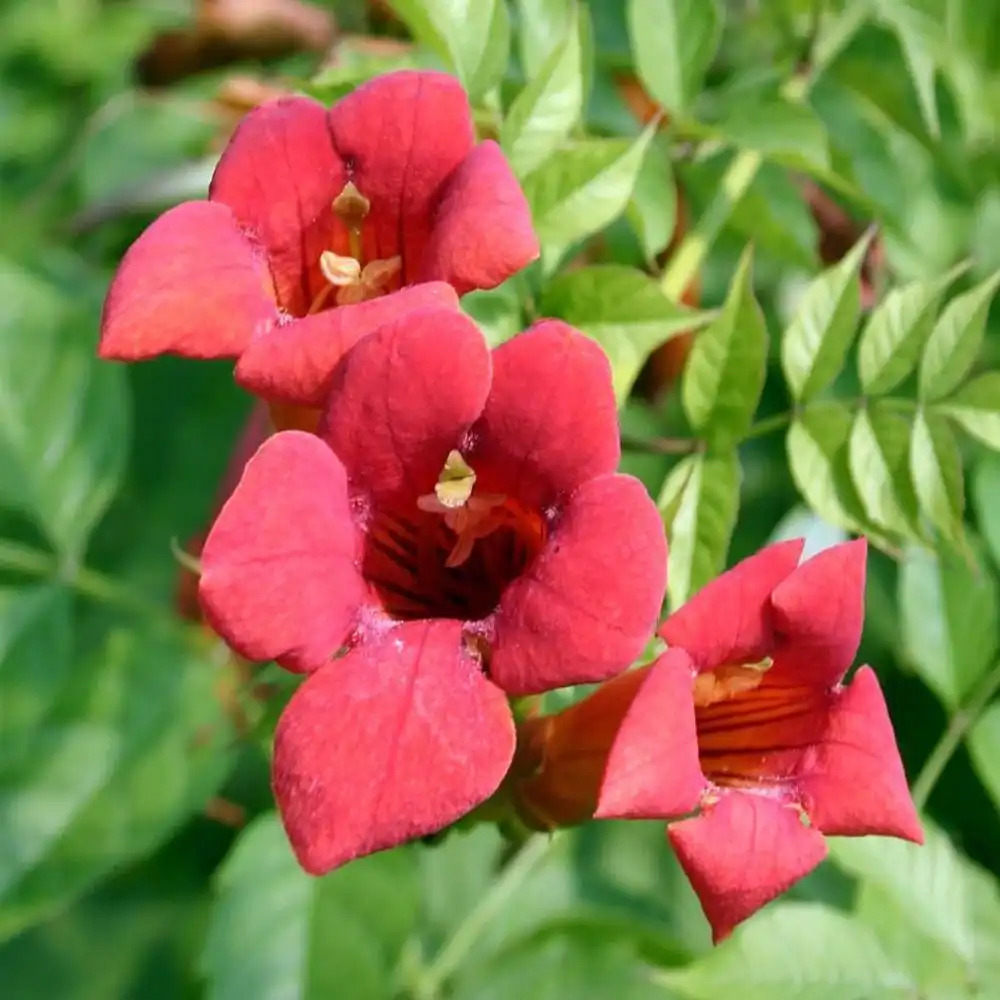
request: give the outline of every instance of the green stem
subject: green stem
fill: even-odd
[[[776,430],[780,430],[789,424],[795,415],[793,411],[786,411],[763,419],[753,424],[745,436],[743,440],[749,440],[764,436]]]
[[[511,897],[559,838],[558,834],[536,836],[528,841],[500,873],[496,880],[433,959],[418,976],[412,990],[414,1000],[434,1000],[440,996],[442,986],[460,966],[472,948],[505,906]]]
[[[665,294],[674,301],[679,301],[684,292],[698,273],[709,250],[736,206],[743,197],[757,174],[762,162],[762,154],[756,150],[746,149],[737,153],[724,174],[713,200],[692,229],[688,231],[666,267],[661,280],[661,286]]]
[[[621,441],[622,447],[628,450],[660,455],[684,455],[696,450],[700,444],[700,440],[695,438],[667,437],[644,438],[625,434],[621,434]]]
[[[1000,661],[986,676],[964,705],[956,711],[912,786],[912,796],[918,811],[923,811],[932,792],[944,770],[969,730],[976,722],[1000,687]]]
[[[55,556],[11,540],[0,539],[0,568],[62,583],[86,598],[147,617],[165,620],[171,618],[163,607],[145,598],[111,578],[85,567],[69,567],[60,563]]]

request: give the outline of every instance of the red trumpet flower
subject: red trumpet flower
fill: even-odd
[[[391,320],[353,347],[338,366],[318,435],[283,431],[262,446],[215,523],[203,550],[200,595],[208,619],[234,649],[253,661],[271,659],[309,676],[288,705],[276,731],[274,789],[290,838],[304,868],[319,873],[359,856],[444,827],[489,797],[504,777],[514,752],[514,727],[507,698],[613,676],[635,659],[654,628],[665,585],[666,545],[657,509],[638,481],[615,473],[619,457],[618,428],[608,361],[597,345],[562,322],[544,321],[491,352],[474,323],[455,311],[428,308]]]

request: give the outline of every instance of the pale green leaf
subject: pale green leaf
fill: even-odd
[[[736,451],[705,453],[684,458],[672,471],[660,496],[659,505],[664,516],[670,545],[668,569],[668,596],[671,609],[677,608],[724,569],[726,555],[738,513],[741,481],[741,468]]]
[[[993,702],[972,727],[967,738],[967,744],[973,765],[983,785],[993,802],[996,809],[1000,812],[1000,702]]]
[[[964,559],[947,554],[940,556],[923,548],[911,547],[906,549],[900,565],[898,595],[903,658],[949,709],[955,710],[994,660],[998,646],[998,590],[996,581],[984,561],[980,559],[971,569]]]
[[[918,538],[918,505],[911,477],[909,457],[910,425],[906,418],[886,408],[874,404],[857,412],[851,432],[848,457],[852,479],[867,517],[877,526],[894,534]]]
[[[219,873],[215,906],[202,959],[210,1000],[242,1000],[247,997],[286,997],[304,1000],[349,997],[353,1000],[383,1000],[393,994],[393,973],[403,945],[416,926],[419,900],[417,863],[413,850],[405,848],[366,857],[320,879],[307,875],[296,862],[278,817],[272,813],[261,816],[245,829]]]
[[[990,305],[1000,281],[1000,271],[974,288],[949,302],[936,323],[925,346],[919,369],[919,384],[921,397],[930,400],[940,399],[957,387],[972,367],[981,346]]]
[[[523,185],[542,248],[542,260],[546,270],[551,271],[569,247],[606,226],[624,211],[632,194],[644,155],[653,135],[652,129],[647,129],[637,140],[599,139],[579,140],[549,159],[525,179]]]
[[[507,951],[473,972],[453,995],[455,1000],[571,1000],[607,1000],[613,996],[632,1000],[671,1000],[662,988],[654,983],[638,959],[636,945],[611,937],[617,927],[613,924],[607,928],[589,926],[558,928],[553,933],[541,934]]]
[[[677,214],[677,188],[671,165],[668,143],[665,136],[660,135],[655,137],[645,154],[627,210],[627,217],[641,245],[646,262],[652,265],[656,258],[669,244],[674,234]]]
[[[658,103],[674,114],[687,110],[701,89],[703,78],[714,58],[722,27],[722,15],[716,0],[629,0],[627,10],[629,34],[637,72],[645,87]]]
[[[4,303],[0,319],[0,505],[19,510],[33,519],[55,547],[71,559],[80,555],[89,534],[116,491],[124,467],[128,432],[128,406],[123,368],[99,361],[95,355],[96,316],[74,314],[57,288],[0,261],[0,300]]]
[[[858,346],[858,371],[862,387],[866,394],[877,395],[888,393],[913,371],[932,329],[940,296],[957,275],[956,269],[943,278],[928,282],[918,281],[892,290],[872,312],[860,335]]]
[[[525,326],[517,284],[518,278],[514,277],[494,289],[474,291],[463,296],[460,303],[462,310],[476,322],[492,347],[497,346],[520,332]]]
[[[923,1000],[980,1000],[975,984],[969,981],[969,971],[962,959],[949,949],[920,931],[912,922],[897,897],[874,882],[863,881],[857,886],[854,910],[855,918],[872,929],[888,955],[913,976],[920,989],[917,995]]]
[[[837,910],[813,903],[784,903],[767,908],[739,928],[729,940],[687,966],[659,974],[660,981],[692,1000],[720,1000],[723,996],[750,1000],[910,1000],[914,986],[907,970],[888,958],[873,931]]]
[[[789,429],[786,444],[791,474],[797,488],[810,507],[826,520],[849,531],[859,531],[864,516],[859,497],[850,476],[848,450],[853,420],[852,412],[842,404],[830,402],[815,404],[802,411],[793,421]]]
[[[827,171],[830,165],[828,142],[823,122],[813,110],[805,104],[781,99],[772,99],[756,103],[740,102],[728,110],[725,116],[713,126],[725,139],[741,148],[756,150],[766,158],[793,168],[808,171]]]
[[[513,102],[500,130],[500,142],[517,176],[523,177],[538,167],[559,148],[579,120],[583,103],[583,80],[578,19],[574,16],[561,43],[555,47],[538,71]]]
[[[873,233],[869,231],[842,260],[812,281],[803,293],[792,320],[782,338],[781,359],[785,377],[795,400],[809,400],[828,385],[839,372],[854,336],[860,310],[860,270]]]
[[[962,520],[964,508],[964,483],[961,459],[953,433],[946,420],[935,414],[918,410],[914,420],[910,449],[910,467],[914,488],[921,510],[946,539],[957,544],[962,538]]]
[[[831,858],[842,869],[879,889],[898,906],[910,926],[963,961],[970,968],[993,963],[1000,948],[1000,940],[992,940],[1000,923],[1000,900],[996,884],[988,874],[959,853],[941,830],[924,822],[925,844],[919,845],[891,838],[838,838],[830,841]]]
[[[1000,567],[1000,454],[990,452],[984,455],[975,466],[972,476],[970,495],[979,530],[991,555],[995,566]]]
[[[477,101],[498,83],[506,66],[510,39],[510,24],[505,0],[389,0],[393,9],[418,41],[437,52],[458,75],[473,102]]]
[[[525,77],[530,80],[538,74],[543,64],[555,48],[562,43],[578,10],[575,0],[515,0],[518,25],[517,35],[520,58]]]
[[[752,251],[748,248],[744,253],[721,311],[715,320],[696,336],[685,366],[682,384],[682,402],[691,425],[700,436],[739,442],[749,430],[763,388],[768,346],[767,330],[762,312],[754,296],[752,282]]]
[[[956,422],[969,434],[995,450],[1000,451],[1000,372],[995,371],[986,373],[973,379],[947,399],[936,404],[936,409]]]
[[[232,727],[217,693],[220,668],[209,653],[216,645],[198,632],[183,636],[150,632],[115,632],[93,658],[81,665],[28,741],[0,744],[0,939],[10,935],[66,904],[116,867],[143,856],[164,841],[184,819],[201,808],[226,775],[231,762]]]
[[[710,314],[688,310],[669,299],[656,281],[638,270],[618,265],[598,265],[560,274],[545,287],[539,304],[542,315],[560,318],[577,327],[600,344],[609,358],[616,395],[620,405],[626,399],[643,364],[651,352],[678,334],[701,327],[709,318]]]

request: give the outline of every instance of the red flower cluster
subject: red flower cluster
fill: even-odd
[[[666,544],[657,508],[638,481],[618,473],[619,433],[609,363],[597,344],[560,321],[543,320],[493,351],[457,305],[460,294],[502,282],[538,255],[524,198],[495,143],[474,144],[468,104],[456,81],[442,74],[403,72],[366,84],[329,110],[307,99],[280,100],[249,114],[221,158],[207,201],[182,204],[158,219],[129,250],[109,291],[103,322],[101,355],[131,360],[169,351],[194,357],[237,356],[236,380],[273,407],[310,408],[309,430],[274,433],[246,461],[203,546],[199,598],[207,620],[238,654],[307,675],[283,713],[275,735],[273,784],[286,829],[303,867],[314,873],[445,827],[491,798],[540,828],[611,816],[676,818],[669,835],[719,937],[816,865],[825,853],[824,833],[921,836],[878,683],[867,666],[842,685],[861,638],[865,559],[864,542],[834,548],[799,566],[800,544],[773,545],[719,578],[661,625],[669,650],[648,668],[627,670],[653,635],[665,590]],[[604,682],[590,697],[560,714],[515,723],[512,699],[593,681]]]

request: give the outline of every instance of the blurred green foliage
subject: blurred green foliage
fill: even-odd
[[[159,32],[192,24],[189,0],[7,0],[0,12],[0,671],[0,992],[5,999],[133,997],[562,998],[739,996],[751,1000],[1000,997],[1000,704],[992,700],[1000,675],[1000,313],[990,307],[1000,277],[1000,5],[977,0],[395,0],[379,10],[358,0],[329,4],[347,29],[330,59],[243,60],[155,89],[138,85],[136,63]],[[331,101],[364,78],[401,65],[437,65],[457,72],[471,93],[483,134],[497,135],[526,188],[543,245],[543,260],[496,291],[471,295],[464,304],[496,343],[537,315],[561,315],[598,340],[612,360],[626,446],[623,462],[658,497],[671,538],[670,604],[772,538],[805,533],[812,550],[859,531],[873,540],[863,658],[877,665],[917,797],[931,820],[926,848],[876,841],[835,843],[830,862],[713,951],[696,901],[654,824],[600,824],[532,843],[503,866],[500,836],[484,827],[367,859],[317,881],[298,871],[271,808],[266,752],[275,710],[247,698],[246,678],[217,642],[173,613],[173,545],[202,529],[249,402],[233,385],[228,366],[165,359],[124,369],[93,358],[103,290],[124,249],[164,206],[202,194],[232,116],[213,96],[230,72],[269,73]],[[682,379],[657,367],[658,349],[697,329]],[[413,50],[365,47],[370,33],[417,40]]]

